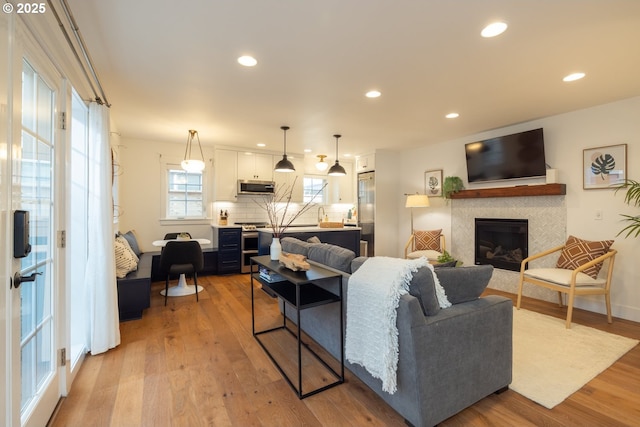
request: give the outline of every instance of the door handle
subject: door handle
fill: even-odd
[[[23,276],[16,272],[13,279],[13,285],[16,289],[20,287],[23,282],[31,282],[35,281],[37,275],[41,275],[43,273],[39,272],[35,272],[28,276]]]

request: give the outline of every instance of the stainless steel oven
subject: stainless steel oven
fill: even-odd
[[[241,241],[241,273],[250,273],[250,262],[251,257],[258,255],[258,233],[257,228],[261,228],[265,227],[266,223],[235,223],[242,226]],[[254,272],[257,272],[257,265],[254,265]]]
[[[258,255],[258,231],[243,231],[241,241],[241,252],[242,256],[241,263],[241,273],[250,273],[250,258]],[[257,272],[257,265],[254,265],[254,272]]]

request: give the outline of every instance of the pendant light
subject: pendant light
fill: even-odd
[[[324,161],[324,158],[328,157],[325,155],[318,155],[316,156],[320,159],[319,160],[315,165],[316,169],[320,171],[324,171],[328,169],[329,165],[328,163]]]
[[[346,174],[346,170],[339,164],[338,155],[338,139],[342,136],[338,134],[334,134],[336,135],[332,135],[336,138],[336,158],[335,163],[329,170],[328,175],[333,176],[345,176]]]
[[[286,147],[286,131],[290,129],[288,126],[280,126],[284,133],[284,148],[283,157],[276,165],[274,170],[277,172],[295,172],[295,168],[291,161],[287,160]]]
[[[189,133],[185,152],[184,159],[181,163],[181,167],[188,172],[201,172],[205,166],[204,159],[198,133],[196,130],[188,130]],[[200,153],[200,160],[192,156],[192,147],[194,138],[197,138],[198,145]]]

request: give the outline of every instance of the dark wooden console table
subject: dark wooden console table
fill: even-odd
[[[308,271],[295,272],[280,266],[279,262],[271,260],[269,255],[251,257],[252,272],[254,264],[270,272],[278,274],[284,280],[271,282],[262,278],[259,273],[252,273],[251,280],[252,334],[300,399],[310,396],[340,384],[344,383],[344,346],[343,301],[341,275],[330,270],[317,266],[312,265]],[[305,309],[330,303],[340,303],[340,329],[340,373],[338,373],[325,362],[320,356],[301,340],[301,323],[300,312]],[[283,307],[283,321],[282,325],[262,331],[256,331],[255,322],[254,295],[254,281],[260,282],[262,287],[266,287],[290,305],[296,309],[296,317],[297,329],[293,331],[287,327],[286,307]],[[298,376],[297,387],[292,381],[266,346],[261,339],[261,335],[280,330],[286,330],[289,334],[297,339],[297,360]],[[302,349],[303,345],[336,379],[334,382],[304,393],[302,389]],[[333,280],[338,281],[339,294],[336,295],[314,284],[319,282]]]

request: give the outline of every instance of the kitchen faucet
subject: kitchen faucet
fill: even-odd
[[[324,217],[326,214],[324,209],[321,205],[318,209],[317,217],[318,223],[322,222]],[[321,212],[322,210],[322,216],[320,212]]]

